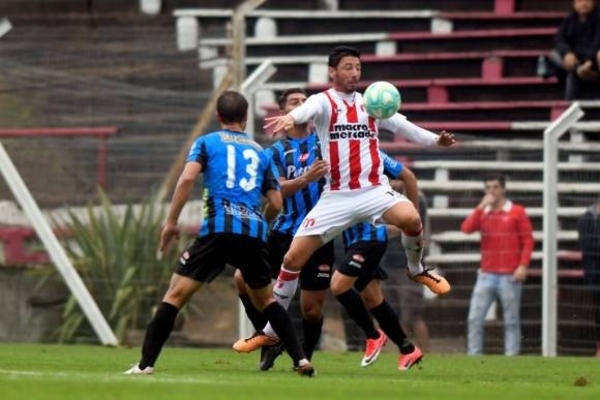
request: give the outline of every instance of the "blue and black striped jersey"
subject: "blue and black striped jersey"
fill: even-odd
[[[316,160],[321,159],[320,148],[317,136],[314,132],[304,138],[294,138],[286,137],[273,145],[267,150],[272,154],[273,164],[279,177],[289,180],[297,178],[305,174]],[[272,229],[284,234],[293,235],[299,227],[304,218],[316,203],[319,198],[325,183],[325,177],[318,181],[309,183],[306,187],[298,191],[291,196],[284,198],[283,209],[276,219]]]
[[[199,232],[201,236],[216,233],[234,233],[267,240],[268,224],[261,211],[261,195],[272,189],[279,190],[280,185],[273,173],[272,161],[268,153],[244,133],[227,130],[221,130],[203,136],[197,139],[192,146],[187,159],[188,162],[199,162],[202,166],[204,190],[203,194],[204,208],[204,217]]]
[[[368,222],[361,222],[347,229],[342,233],[344,245],[346,250],[351,246],[359,242],[372,241],[387,242],[387,235],[386,226],[384,225],[375,226]],[[383,162],[383,166],[385,175],[392,179],[396,179],[401,173],[403,169],[403,164],[395,160],[385,153],[380,150],[380,155]]]

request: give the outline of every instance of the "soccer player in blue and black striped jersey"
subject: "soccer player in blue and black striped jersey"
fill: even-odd
[[[278,277],[280,266],[296,231],[306,215],[318,200],[325,182],[323,178],[328,169],[328,164],[321,159],[317,136],[311,130],[309,124],[296,125],[286,133],[285,137],[266,150],[272,155],[273,163],[281,185],[284,199],[283,210],[276,218],[268,239],[271,252],[271,264],[273,268],[273,278]],[[302,314],[303,346],[306,356],[310,360],[321,335],[323,322],[323,306],[329,286],[334,257],[333,241],[319,249],[312,255],[300,274],[300,303]],[[261,346],[264,350],[261,358],[260,369],[267,370],[273,366],[274,359],[282,349],[280,345],[275,346],[274,353],[266,353],[265,345],[277,344],[277,339],[270,325],[265,326],[258,320],[256,312],[245,297],[244,290],[244,282],[236,275],[236,281],[242,302],[250,319],[260,333],[249,338],[241,340],[234,345],[234,349],[241,352],[251,351]],[[281,113],[287,113],[300,105],[308,98],[302,89],[291,88],[283,92],[279,99],[278,103]]]
[[[205,213],[197,238],[180,257],[178,265],[165,295],[146,331],[140,362],[129,370],[126,374],[151,374],[161,350],[172,330],[175,319],[180,309],[203,284],[211,282],[229,264],[239,269],[245,281],[254,304],[274,327],[293,360],[299,366],[298,371],[301,375],[312,376],[315,370],[306,358],[287,312],[274,298],[271,282],[271,271],[267,242],[268,224],[260,208],[263,194],[273,209],[280,209],[282,204],[279,184],[273,173],[271,157],[244,132],[247,116],[248,102],[240,93],[228,91],[220,95],[217,101],[217,118],[221,125],[221,130],[199,137],[192,146],[183,171],[178,181],[161,235],[160,250],[164,250],[172,240],[179,237],[178,219],[183,208],[190,196],[196,179],[203,173]]]
[[[408,340],[396,313],[383,296],[380,281],[386,277],[385,271],[381,269],[380,262],[387,248],[388,233],[386,224],[375,226],[370,223],[364,222],[353,226],[343,232],[343,237],[346,256],[332,276],[331,289],[333,293],[343,306],[348,314],[364,332],[367,337],[364,356],[361,362],[362,367],[369,366],[377,360],[381,350],[389,337],[399,348],[398,368],[406,371],[422,359],[422,351]],[[400,179],[404,181],[407,197],[417,208],[419,203],[417,182],[414,173],[381,151],[385,174],[392,179]],[[380,329],[376,329],[370,316],[369,311],[379,323]]]

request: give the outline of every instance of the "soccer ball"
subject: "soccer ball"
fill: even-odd
[[[388,82],[384,81],[377,81],[368,86],[363,95],[365,108],[368,114],[374,118],[379,119],[386,119],[391,117],[398,112],[401,102],[401,97],[399,92],[395,86]]]

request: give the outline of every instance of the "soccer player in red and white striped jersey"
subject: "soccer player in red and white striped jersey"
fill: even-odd
[[[302,124],[312,119],[319,137],[323,159],[329,163],[329,172],[326,176],[327,182],[322,195],[314,208],[310,211],[297,231],[289,250],[284,258],[280,274],[274,289],[275,294],[285,307],[296,291],[299,271],[314,251],[352,225],[364,221],[394,225],[403,232],[402,242],[407,254],[409,269],[408,274],[414,281],[422,283],[435,293],[442,294],[450,291],[450,286],[446,279],[431,272],[422,266],[421,259],[423,250],[422,225],[419,215],[412,203],[392,190],[383,172],[383,167],[379,153],[378,131],[385,129],[416,143],[426,146],[450,146],[455,143],[454,136],[446,132],[437,135],[413,124],[400,114],[384,120],[377,120],[367,114],[364,107],[362,95],[355,90],[361,76],[360,54],[357,49],[345,46],[335,47],[329,57],[329,73],[331,88],[326,91],[310,96],[306,102],[286,115],[270,118],[265,126],[277,132],[291,128],[295,124]],[[347,303],[357,300],[355,296],[342,294]]]

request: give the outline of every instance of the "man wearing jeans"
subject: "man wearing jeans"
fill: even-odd
[[[484,323],[487,311],[495,300],[500,300],[503,308],[505,331],[505,355],[519,355],[521,337],[520,310],[522,283],[527,278],[527,271],[534,245],[531,223],[523,206],[514,203],[506,198],[506,178],[500,174],[493,174],[485,178],[485,195],[473,212],[462,222],[461,231],[465,233],[481,232],[481,262],[475,286],[472,294],[468,318],[468,334],[467,351],[469,355],[483,354]]]

